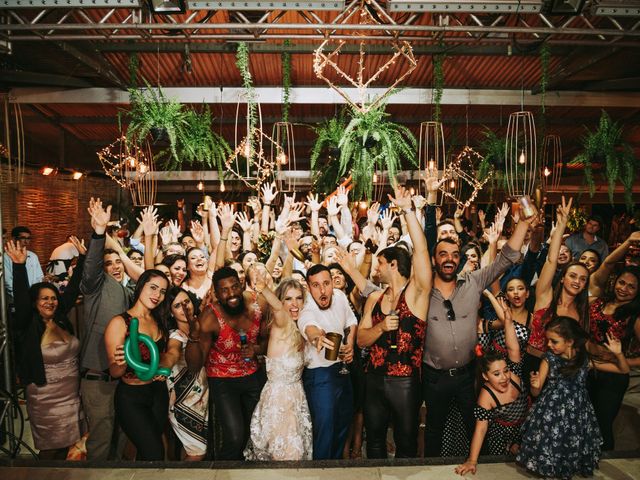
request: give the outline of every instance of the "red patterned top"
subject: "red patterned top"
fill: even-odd
[[[547,314],[548,308],[544,308],[534,312],[530,327],[531,329],[528,344],[534,348],[542,352],[546,352],[547,348],[547,341],[545,331],[545,327],[552,317]]]
[[[243,357],[240,350],[241,342],[239,333],[225,322],[222,316],[216,309],[212,307],[213,311],[217,318],[220,325],[220,331],[218,336],[215,340],[210,349],[206,364],[207,377],[226,378],[234,378],[247,376],[256,372],[259,367],[255,358],[248,360]],[[251,327],[246,331],[247,343],[257,344],[259,335],[261,316],[260,312],[254,309],[254,315]]]
[[[398,377],[407,377],[420,373],[426,329],[426,321],[417,318],[410,310],[406,302],[404,288],[397,303],[396,308],[399,318],[399,328],[395,331],[383,333],[370,348],[369,355],[365,368],[365,372]],[[372,327],[383,321],[386,315],[381,310],[382,294],[379,299],[375,304],[372,314]],[[398,346],[394,349],[389,348],[393,341]]]
[[[597,298],[590,306],[590,325],[589,332],[591,340],[600,344],[606,342],[606,332],[610,333],[622,342],[623,352],[627,357],[636,357],[640,355],[640,345],[637,341],[634,334],[629,332],[629,318],[621,320],[616,320],[613,315],[605,314],[603,311],[606,305],[606,301],[602,298]]]

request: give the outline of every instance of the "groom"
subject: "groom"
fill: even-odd
[[[305,358],[306,366],[303,376],[304,387],[312,419],[313,429],[313,459],[337,459],[341,458],[353,412],[353,394],[349,375],[339,373],[341,366],[340,360],[332,361],[325,359],[324,348],[334,348],[333,342],[326,337],[326,333],[335,332],[347,337],[346,345],[339,346],[343,361],[349,364],[352,360],[355,330],[357,323],[355,316],[344,293],[338,290],[334,290],[329,268],[317,263],[307,271],[308,291],[313,301],[307,297],[304,308],[298,321],[298,328],[307,342],[305,349]]]

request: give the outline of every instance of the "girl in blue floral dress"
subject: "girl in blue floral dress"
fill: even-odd
[[[630,372],[627,362],[622,352],[620,340],[608,334],[606,347],[615,357],[616,364],[590,360],[586,351],[587,333],[571,317],[558,316],[546,326],[547,345],[549,349],[544,355],[538,372],[531,372],[531,394],[539,397],[522,427],[522,442],[516,461],[528,470],[541,476],[568,479],[574,475],[591,476],[599,461],[601,451],[602,439],[594,411],[586,390],[587,369],[591,367],[604,371],[622,373]]]

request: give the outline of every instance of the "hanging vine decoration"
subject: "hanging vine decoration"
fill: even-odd
[[[437,123],[441,121],[441,102],[443,94],[444,80],[444,73],[443,66],[445,55],[443,54],[438,54],[433,57],[433,79],[434,91],[433,95],[434,109],[434,119]]]
[[[540,53],[541,69],[541,78],[540,82],[541,98],[541,105],[543,117],[546,113],[546,94],[548,85],[549,67],[549,62],[550,56],[549,47],[547,43],[543,43]]]
[[[393,53],[372,75],[366,78],[365,73],[365,62],[367,46],[367,41],[353,37],[359,44],[359,58],[357,62],[357,72],[355,76],[351,76],[338,66],[338,57],[342,48],[348,41],[340,40],[333,51],[325,54],[324,50],[333,40],[329,34],[326,38],[314,52],[313,68],[317,77],[323,80],[358,112],[364,114],[379,107],[391,93],[395,91],[396,86],[415,70],[417,63],[411,44],[406,41],[398,41],[394,35],[384,29],[387,24],[396,25],[395,21],[376,2],[362,1],[353,4],[343,11],[341,24],[353,24],[353,18],[357,17],[357,23],[361,25],[380,25],[379,35],[388,37]],[[392,84],[387,86],[382,93],[370,99],[368,89],[387,70],[394,66],[398,61],[406,63],[406,70],[395,79]],[[332,82],[324,73],[327,67],[331,67],[337,75],[356,88],[358,98],[354,99],[343,89]],[[374,35],[375,30],[369,32]]]
[[[138,74],[140,63],[138,54],[134,52],[134,53],[130,54],[129,59],[128,67],[129,73],[129,84],[130,88],[136,88],[138,83]]]
[[[248,110],[247,112],[249,124],[249,131],[257,125],[256,108],[256,94],[249,66],[250,65],[248,45],[244,42],[239,42],[236,54],[236,65],[240,72],[248,106]]]
[[[288,122],[289,117],[290,105],[291,73],[291,54],[287,49],[291,44],[288,39],[283,42],[284,49],[281,56],[282,64],[283,88],[282,122]]]

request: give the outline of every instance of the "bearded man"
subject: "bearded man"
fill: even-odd
[[[209,383],[210,399],[214,404],[216,421],[222,428],[222,446],[215,456],[216,460],[243,460],[243,451],[248,441],[251,418],[265,382],[264,372],[260,369],[257,360],[257,355],[264,351],[266,334],[260,308],[254,303],[251,293],[243,291],[237,272],[229,267],[224,267],[215,272],[212,280],[216,301],[205,305],[199,320],[192,325],[186,350],[185,358],[190,371],[197,372],[205,364]]]

